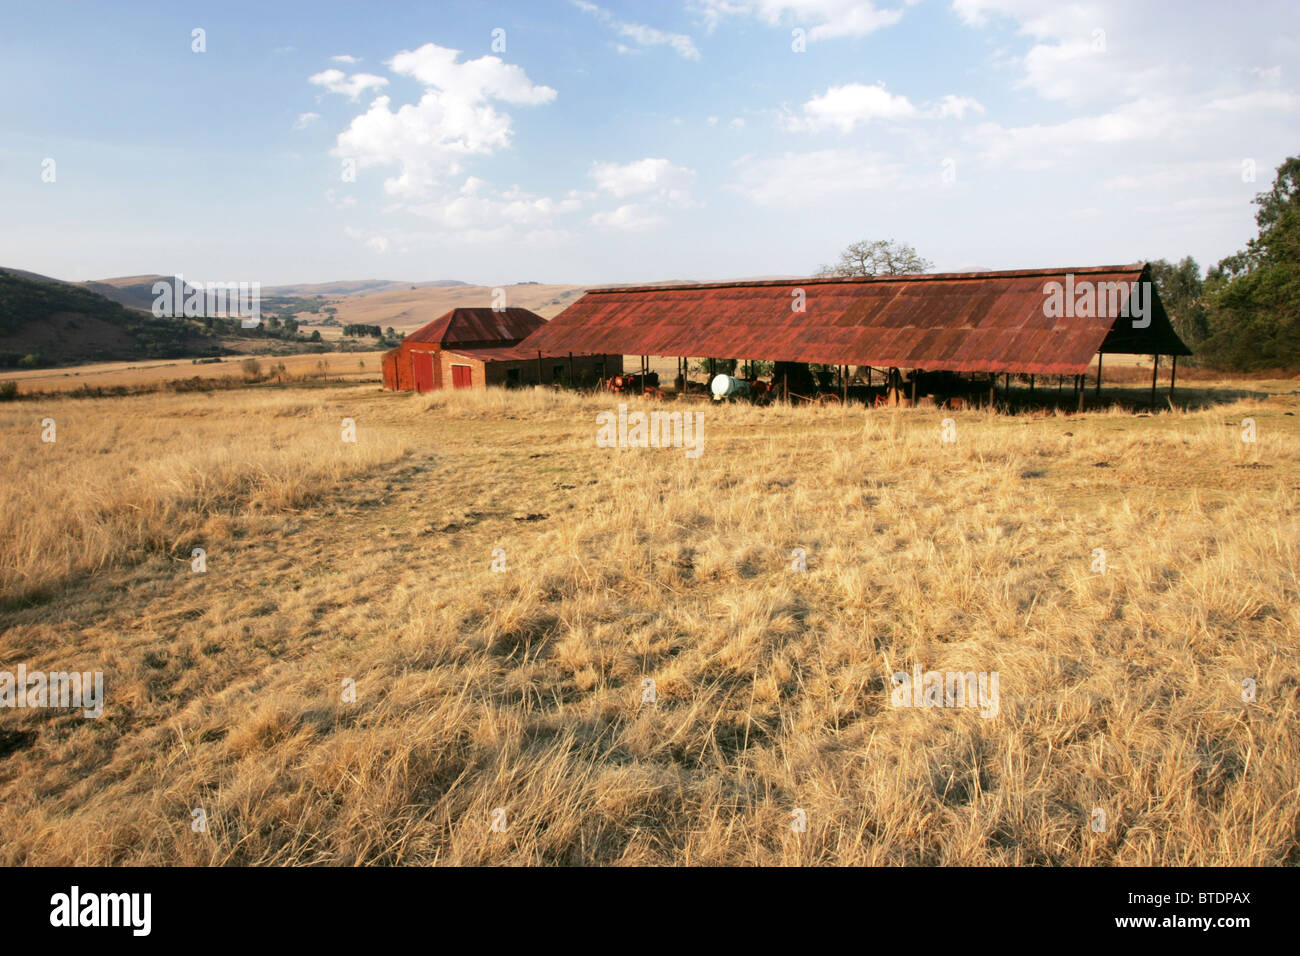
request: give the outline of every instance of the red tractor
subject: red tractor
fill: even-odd
[[[659,390],[659,377],[657,372],[651,372],[645,375],[639,374],[623,374],[612,377],[608,381],[608,389],[615,394],[657,394]]]

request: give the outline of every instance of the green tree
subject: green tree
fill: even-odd
[[[836,263],[824,266],[815,274],[821,277],[891,275],[925,273],[932,267],[933,263],[920,256],[910,244],[891,240],[864,240],[853,243],[841,252]]]
[[[1241,371],[1277,368],[1293,368],[1300,365],[1300,157],[1290,157],[1278,168],[1273,188],[1254,197],[1259,235],[1248,242],[1246,249],[1225,258],[1207,274],[1203,298],[1209,308],[1209,334],[1203,346],[1204,357],[1210,364]]]
[[[1209,310],[1201,300],[1204,286],[1200,266],[1192,256],[1186,256],[1175,264],[1163,259],[1150,261],[1152,276],[1157,291],[1179,336],[1194,350],[1209,335]]]

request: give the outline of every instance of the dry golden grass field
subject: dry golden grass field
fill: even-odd
[[[286,376],[297,378],[325,374],[328,378],[355,381],[381,381],[383,349],[369,352],[303,354],[279,356],[234,355],[224,357],[221,362],[196,364],[186,359],[173,359],[102,363],[65,368],[22,370],[6,370],[0,380],[15,382],[21,394],[74,391],[101,388],[153,389],[163,387],[170,382],[195,378],[244,380],[245,376],[242,364],[250,358],[256,361],[264,374],[269,374],[274,367],[283,364]]]
[[[1078,415],[954,412],[955,442],[942,441],[940,411],[703,405],[704,450],[597,448],[595,416],[619,400],[546,392],[389,395],[372,384],[16,402],[1,406],[0,669],[103,671],[107,703],[98,720],[67,709],[0,709],[0,864],[1295,864],[1300,862],[1300,398],[1295,381],[1196,384],[1222,403],[1147,417],[1112,409]],[[891,674],[914,671],[998,672],[998,709],[894,707]],[[1257,442],[1242,442],[1242,419],[1256,421]],[[44,418],[55,419],[56,441],[41,442]],[[354,419],[356,443],[342,441],[342,419]],[[205,549],[206,572],[193,571],[192,549]]]

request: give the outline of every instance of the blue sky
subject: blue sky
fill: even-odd
[[[1253,236],[1252,198],[1286,156],[1300,153],[1300,7],[1292,3],[1151,3],[1018,0],[686,0],[682,2],[264,3],[0,4],[0,263],[73,280],[159,271],[210,280],[278,283],[370,278],[594,283],[808,274],[857,238],[908,240],[941,271],[1114,263],[1191,254],[1207,266]]]

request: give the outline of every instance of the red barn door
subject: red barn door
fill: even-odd
[[[433,356],[431,352],[423,351],[411,351],[413,367],[414,387],[417,392],[431,391],[435,388],[433,366]]]
[[[452,365],[453,387],[457,389],[472,387],[472,380],[471,367],[463,365]]]

